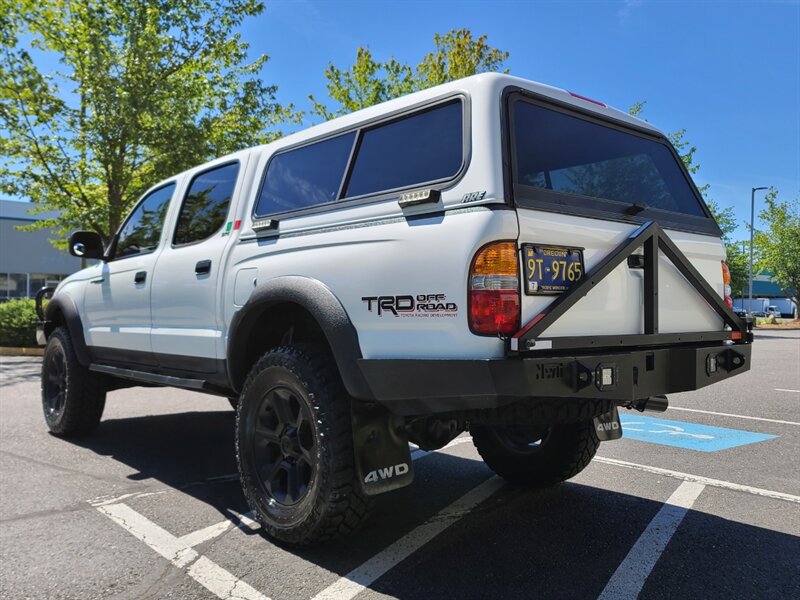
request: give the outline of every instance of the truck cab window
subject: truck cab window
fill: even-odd
[[[182,205],[177,223],[173,242],[176,246],[183,245],[205,240],[221,229],[227,216],[239,169],[239,162],[224,165],[204,172],[194,177]]]
[[[155,190],[142,199],[131,213],[117,236],[114,258],[121,258],[151,252],[158,247],[167,208],[175,188],[174,183]]]

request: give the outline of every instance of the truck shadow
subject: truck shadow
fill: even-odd
[[[41,363],[42,359],[39,357],[0,357],[0,387],[3,387],[33,381],[37,382],[41,371]]]
[[[570,482],[544,490],[525,490],[506,486],[369,586],[375,592],[398,598],[509,598],[539,596],[551,598],[596,598],[663,503],[586,484]],[[425,522],[436,518],[439,511],[492,475],[481,461],[445,453],[432,453],[415,462],[416,480],[411,486],[378,498],[374,515],[358,533],[328,545],[300,550],[279,546],[260,535],[258,529],[245,529],[248,540],[236,535],[213,542],[215,551],[230,543],[236,557],[246,554],[247,582],[270,597],[279,589],[290,598],[291,580],[304,582],[298,597],[310,597]],[[800,538],[693,510],[688,515],[647,581],[641,597],[800,597],[797,573]],[[248,510],[235,475],[233,411],[214,411],[105,420],[92,438],[81,441],[80,445],[134,468],[133,480],[153,479],[215,508],[228,519]],[[311,583],[310,563],[330,572]],[[235,574],[243,568],[240,563],[223,565]],[[185,515],[187,499],[183,498],[175,510]],[[197,530],[211,524],[198,521]]]

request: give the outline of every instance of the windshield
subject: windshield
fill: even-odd
[[[570,194],[574,205],[581,206],[581,198],[623,203],[628,207],[638,203],[637,210],[654,209],[702,218],[708,215],[670,148],[666,143],[612,126],[519,99],[513,102],[514,180],[516,185],[550,194],[552,201],[565,202],[555,196]],[[616,207],[605,205],[602,209],[614,211]]]

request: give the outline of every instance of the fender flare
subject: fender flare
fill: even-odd
[[[52,298],[46,306],[44,314],[44,330],[48,339],[56,325],[55,313],[60,312],[69,333],[78,362],[84,367],[88,368],[91,363],[91,356],[85,340],[82,322],[76,305],[73,298],[67,295],[60,295]]]
[[[227,367],[231,388],[238,393],[247,375],[248,365],[246,360],[247,338],[255,324],[269,306],[287,302],[301,306],[312,315],[320,326],[331,349],[345,387],[352,397],[364,400],[372,399],[373,395],[358,365],[358,361],[362,356],[357,332],[341,302],[326,285],[315,279],[299,276],[280,276],[260,284],[252,293],[245,305],[236,312],[229,327],[227,347]]]

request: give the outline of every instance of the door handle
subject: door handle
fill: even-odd
[[[207,259],[207,260],[198,261],[195,266],[195,273],[199,275],[200,274],[206,274],[210,273],[212,261]]]
[[[135,274],[134,281],[135,284],[141,284],[145,283],[146,279],[146,275],[147,275],[145,271],[140,271]]]

